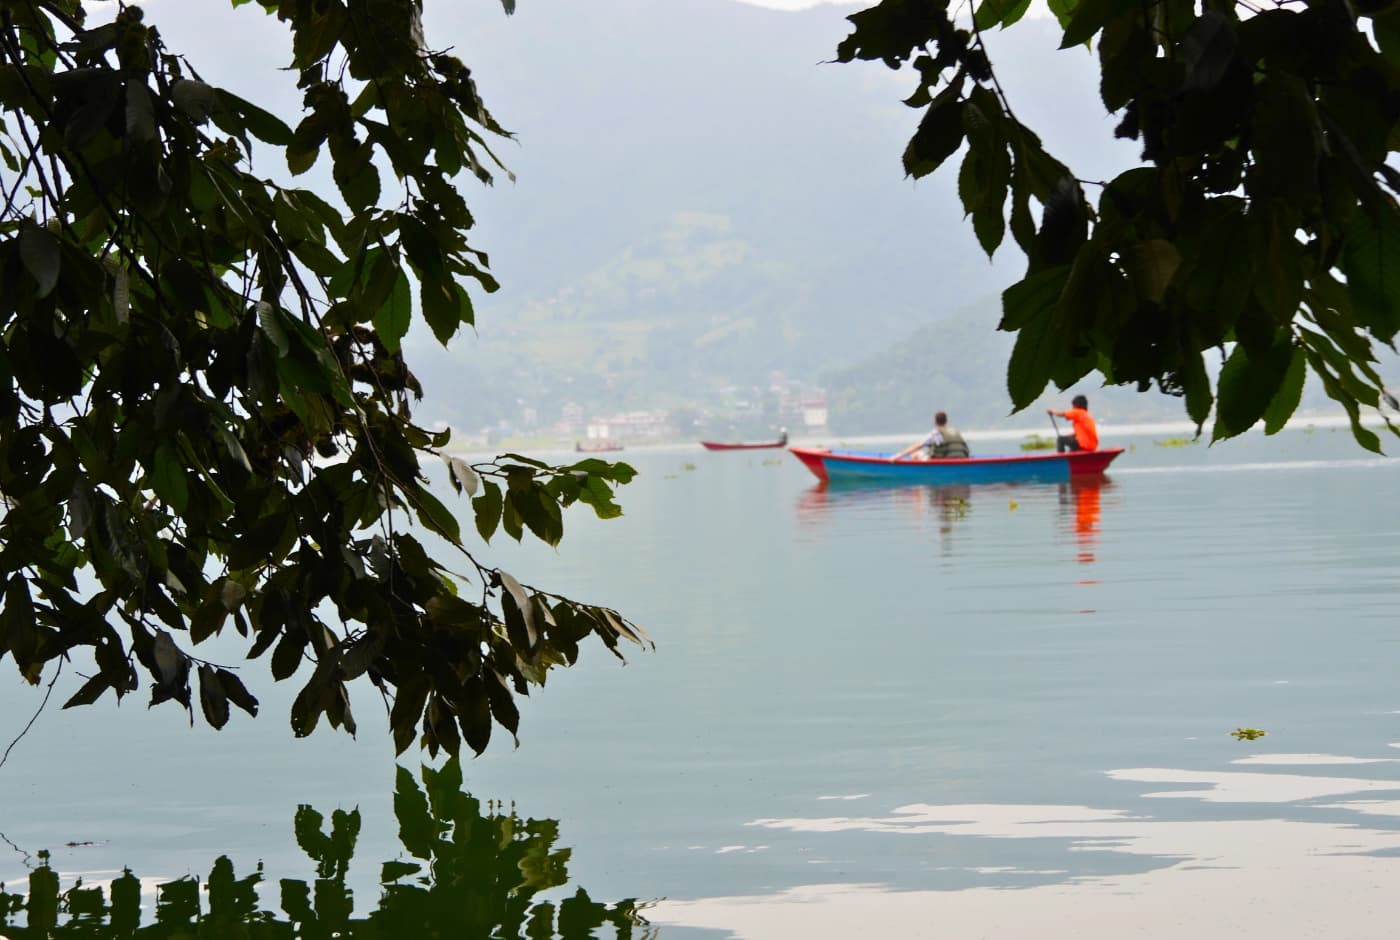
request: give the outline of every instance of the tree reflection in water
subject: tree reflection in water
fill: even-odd
[[[558,901],[536,896],[567,884],[568,848],[554,849],[559,823],[497,812],[462,791],[461,767],[454,758],[440,770],[423,767],[421,789],[410,772],[400,767],[393,802],[403,848],[412,860],[387,861],[381,865],[379,907],[366,915],[357,915],[346,879],[360,829],[359,810],[332,812],[329,822],[309,805],[298,807],[293,825],[297,843],[317,867],[313,883],[283,878],[269,891],[262,867],[240,878],[227,856],[216,859],[205,885],[190,877],[156,886],[154,921],[143,926],[142,883],[129,869],[105,886],[76,883],[64,890],[45,853],[29,876],[28,894],[10,894],[0,884],[0,935],[15,940],[105,937],[156,938],[374,938],[427,937],[578,940],[589,937],[654,938],[634,899],[608,904],[593,901],[582,888]],[[265,908],[275,892],[280,911]],[[201,905],[201,886],[207,893],[207,905]]]

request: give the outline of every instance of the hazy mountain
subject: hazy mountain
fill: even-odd
[[[820,377],[830,399],[830,425],[834,432],[848,435],[894,433],[930,426],[933,411],[946,410],[955,424],[970,428],[1051,428],[1043,410],[1048,407],[1064,409],[1074,394],[1086,394],[1096,417],[1114,424],[1189,421],[1183,400],[1157,391],[1138,392],[1135,386],[1103,386],[1101,377],[1093,374],[1062,393],[1051,385],[1039,400],[1013,416],[1005,375],[1015,336],[995,329],[1001,317],[999,298],[991,295],[934,324],[927,325],[846,368],[830,370]],[[1297,413],[1298,417],[1340,411],[1315,376],[1308,377]],[[1387,353],[1378,368],[1383,376],[1400,376],[1400,358]],[[1219,373],[1220,355],[1207,353],[1206,369],[1213,376]]]
[[[523,0],[510,18],[492,1],[425,4],[427,35],[468,63],[483,99],[516,138],[494,146],[516,175],[487,190],[464,178],[465,195],[478,219],[472,242],[488,251],[502,291],[476,298],[479,334],[460,337],[446,353],[421,331],[410,335],[411,359],[428,392],[420,416],[473,428],[534,413],[547,422],[570,400],[593,412],[625,407],[714,406],[731,386],[762,386],[772,370],[809,380],[850,369],[892,347],[913,350],[927,337],[934,357],[986,340],[988,361],[977,368],[1001,388],[994,315],[970,323],[956,345],[925,328],[1015,280],[1020,256],[1004,248],[993,265],[978,248],[955,195],[955,166],[917,183],[905,179],[899,158],[920,114],[899,103],[913,89],[912,78],[873,63],[831,64],[855,5],[782,13],[725,0]],[[1114,138],[1098,98],[1094,57],[1081,49],[1056,54],[1057,31],[1046,22],[1025,21],[1013,31],[989,35],[999,78],[1018,114],[1085,178],[1107,178],[1136,154]],[[298,103],[284,26],[254,9],[155,3],[151,12],[174,50],[189,53],[208,77],[292,117]],[[333,194],[324,161],[296,182]],[[903,390],[882,421],[915,407],[917,393]],[[919,368],[938,376],[937,359]]]
[[[920,115],[900,103],[913,81],[878,65],[829,63],[849,26],[836,6],[788,14],[720,0],[525,1],[509,19],[488,5],[428,5],[430,35],[452,38],[490,107],[518,138],[497,148],[518,179],[469,196],[479,221],[476,242],[488,249],[504,288],[478,304],[479,336],[457,341],[447,355],[420,341],[412,352],[431,395],[426,405],[455,423],[483,422],[495,408],[512,418],[526,405],[549,417],[571,399],[591,409],[713,403],[726,386],[764,384],[773,370],[814,381],[818,373],[851,365],[1013,280],[1019,271],[1009,251],[990,264],[963,220],[952,169],[915,184],[904,177],[899,156]],[[1054,108],[1045,139],[1075,161],[1101,163],[1114,146],[1097,97],[1092,57],[1043,54],[1055,46],[1053,31],[1032,21],[1001,51],[1005,84],[1022,92],[1029,115]],[[1088,105],[1070,113],[1056,95]],[[436,393],[472,387],[471,395]]]

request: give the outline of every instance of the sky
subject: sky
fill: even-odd
[[[795,10],[806,9],[822,5],[856,6],[849,0],[739,0],[739,2],[780,10]]]

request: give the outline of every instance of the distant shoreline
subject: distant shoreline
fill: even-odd
[[[625,443],[622,450],[597,453],[582,453],[575,451],[573,441],[505,440],[495,445],[474,445],[451,448],[450,453],[457,456],[493,455],[510,452],[528,452],[532,454],[568,453],[579,459],[591,457],[614,461],[625,461],[628,453],[702,452],[698,439],[640,443]],[[869,435],[804,435],[791,437],[789,444],[801,446],[857,446],[912,442],[927,433],[927,429],[917,429],[906,432]],[[1190,420],[1158,422],[1118,424],[1100,419],[1098,423],[1101,439],[1166,434],[1195,437],[1195,425]],[[1053,429],[1047,420],[1042,427],[963,429],[965,436],[974,441],[999,441],[1022,440],[1032,437],[1051,438]],[[1323,413],[1296,416],[1285,425],[1285,429],[1296,430],[1311,427],[1325,429],[1350,427],[1346,413]],[[1362,425],[1369,427],[1384,427],[1385,421],[1380,414],[1362,417]],[[1202,439],[1209,441],[1209,423],[1202,432]],[[1061,430],[1067,433],[1068,423],[1061,421]],[[1262,433],[1262,426],[1246,433]]]

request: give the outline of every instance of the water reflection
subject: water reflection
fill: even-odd
[[[865,833],[922,843],[909,857],[924,857],[952,839],[952,855],[974,856],[978,841],[999,842],[998,856],[1008,861],[1019,854],[1034,865],[929,870],[925,889],[893,890],[877,884],[828,881],[759,896],[661,902],[647,913],[652,922],[728,931],[746,940],[789,937],[924,936],[1005,937],[1052,935],[1108,940],[1125,936],[1177,940],[1188,937],[1276,938],[1319,935],[1384,936],[1394,931],[1393,885],[1400,876],[1400,831],[1392,820],[1399,810],[1400,781],[1383,771],[1392,759],[1280,753],[1235,761],[1253,768],[1288,767],[1294,772],[1142,768],[1111,771],[1106,776],[1130,785],[1169,786],[1139,793],[1132,809],[1065,804],[908,804],[874,816],[821,816],[753,820],[751,826],[804,834],[818,845]],[[1201,801],[1221,808],[1211,819],[1172,812],[1184,801]],[[1111,855],[1126,863],[1119,870],[1088,874],[1085,857]],[[1332,776],[1309,768],[1340,765],[1373,767],[1376,776]],[[1147,812],[1144,801],[1160,803],[1162,812]],[[1285,804],[1291,818],[1279,818]]]
[[[1074,477],[1069,481],[1058,484],[1059,502],[1061,517],[1067,524],[1074,537],[1078,550],[1076,560],[1081,563],[1092,563],[1096,560],[1095,551],[1099,536],[1099,528],[1102,511],[1102,490],[1112,485],[1110,480],[1105,476]]]
[[[131,873],[89,873],[66,888],[44,852],[29,876],[27,893],[11,893],[0,883],[0,935],[15,940],[112,936],[137,938],[250,936],[276,938],[355,937],[468,937],[523,938],[655,937],[633,899],[610,904],[593,901],[581,887],[568,896],[557,890],[568,883],[569,848],[557,849],[558,821],[526,819],[463,793],[460,767],[454,759],[439,770],[423,767],[421,789],[410,772],[400,767],[393,803],[404,855],[380,865],[378,908],[358,915],[347,879],[360,830],[359,810],[333,812],[329,820],[309,806],[298,807],[294,820],[295,841],[317,868],[313,882],[284,878],[276,882],[277,911],[269,908],[271,890],[261,863],[240,878],[227,856],[216,859],[204,884],[194,877],[155,883]],[[143,924],[152,896],[155,902],[153,922]]]
[[[809,527],[818,528],[825,524],[833,511],[853,509],[865,512],[887,512],[931,521],[942,535],[948,535],[961,523],[969,518],[975,490],[979,499],[994,493],[1014,490],[1011,484],[978,485],[952,484],[934,486],[918,485],[889,486],[878,481],[858,482],[821,482],[799,494],[796,506],[799,523]]]
[[[988,484],[907,485],[891,486],[878,481],[829,483],[823,481],[800,493],[796,505],[799,524],[810,531],[821,531],[837,512],[850,512],[854,516],[876,516],[882,513],[931,523],[941,536],[950,536],[971,518],[974,506],[1012,511],[1057,494],[1061,526],[1071,534],[1078,549],[1077,562],[1094,563],[1103,509],[1102,492],[1113,485],[1106,476],[1093,476],[1056,483],[1030,482],[1007,482]]]

